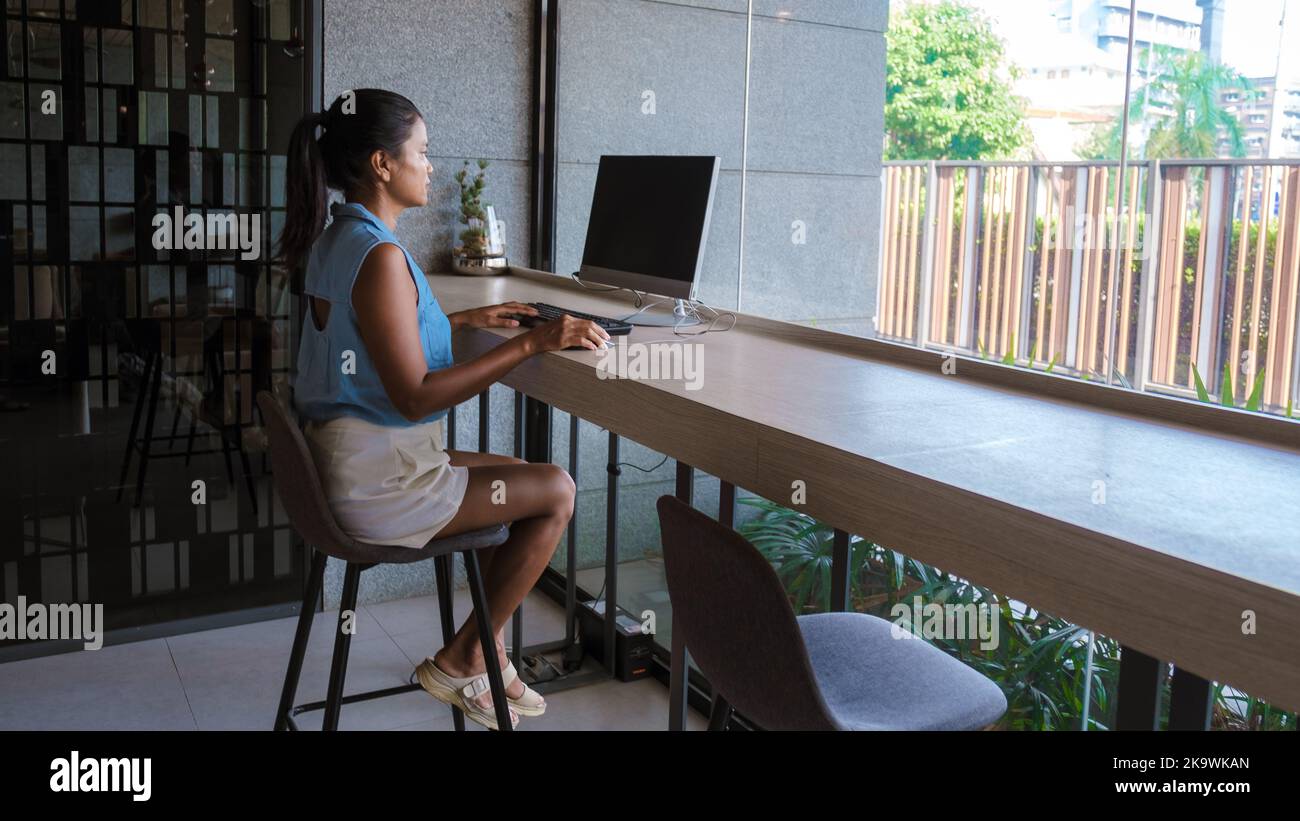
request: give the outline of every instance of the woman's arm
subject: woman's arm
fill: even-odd
[[[512,317],[518,315],[527,315],[534,316],[538,314],[537,309],[529,305],[517,302],[504,303],[459,311],[446,315],[453,332],[465,328],[518,327],[520,322]]]
[[[353,285],[352,299],[364,345],[392,404],[407,420],[415,421],[474,397],[499,380],[522,361],[538,353],[579,345],[593,350],[602,347],[607,334],[592,322],[566,317],[539,326],[503,342],[472,361],[429,372],[421,343],[417,311],[418,292],[410,274],[403,251],[392,243],[382,243],[368,254]]]

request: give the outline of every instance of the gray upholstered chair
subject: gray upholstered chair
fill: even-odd
[[[361,571],[382,563],[409,563],[434,558],[444,643],[454,636],[451,583],[453,554],[460,552],[464,558],[474,610],[486,660],[488,677],[498,725],[504,731],[512,726],[476,550],[503,544],[509,536],[508,526],[504,524],[431,541],[422,548],[374,545],[355,541],[341,531],[329,509],[313,459],[298,426],[273,394],[262,390],[256,398],[265,420],[275,486],[292,525],[314,550],[306,588],[275,723],[275,730],[298,729],[293,717],[312,710],[324,709],[322,729],[336,731],[341,705],[421,689],[418,683],[343,696],[344,683],[351,633],[342,629],[344,614],[355,611]],[[347,563],[339,611],[340,624],[335,639],[326,701],[293,706],[317,599],[320,595],[327,556],[332,556]],[[464,731],[464,715],[453,707],[454,727]]]
[[[734,710],[764,729],[813,730],[957,730],[982,728],[997,720],[1006,710],[1006,700],[999,687],[982,675],[919,638],[894,638],[889,621],[866,614],[840,612],[795,616],[777,574],[760,552],[742,536],[671,495],[657,500],[674,632],[678,630],[690,655],[712,687],[715,696],[709,729],[722,729]]]

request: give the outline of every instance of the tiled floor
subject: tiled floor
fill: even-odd
[[[296,617],[0,664],[0,729],[271,729],[296,624]],[[345,692],[351,693],[405,684],[414,666],[441,645],[436,597],[419,597],[359,607],[356,631],[351,646]],[[668,712],[667,689],[654,679],[628,683],[606,680],[547,696],[548,710],[543,717],[521,719],[519,730],[665,730]],[[417,692],[344,706],[339,724],[342,729],[451,730],[451,711],[423,692]],[[325,698],[336,612],[317,613],[299,685],[298,704]],[[536,592],[523,605],[526,645],[563,637],[563,609]],[[458,590],[455,609],[458,624],[470,614],[468,595]],[[304,728],[319,728],[320,711],[299,717]],[[688,727],[703,730],[706,721],[692,712]]]

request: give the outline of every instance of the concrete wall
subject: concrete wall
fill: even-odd
[[[869,333],[875,306],[883,116],[886,0],[756,0],[749,70],[743,273],[741,248],[742,156],[746,143],[745,113],[747,17],[745,0],[563,0],[560,23],[558,233],[557,272],[566,275],[579,268],[599,155],[627,153],[716,154],[722,161],[701,280],[700,300],[715,307],[736,307],[738,282],[743,288],[741,307],[749,312]],[[672,461],[648,474],[625,467],[620,481],[620,556],[629,559],[660,551],[654,499],[675,489]],[[584,423],[579,510],[579,562],[586,567],[603,559],[606,436]],[[697,472],[695,505],[716,515],[718,481]],[[663,455],[626,441],[620,459],[646,467],[657,465]],[[792,242],[796,219],[805,225],[806,243]]]
[[[738,284],[743,284],[742,309],[785,319],[809,320],[868,334],[875,309],[874,283],[878,238],[887,0],[755,0],[750,63],[743,272],[741,250],[741,185],[745,127],[747,2],[740,0],[561,0],[557,272],[578,270],[598,158],[603,153],[701,153],[721,155],[722,163],[700,291],[701,300],[716,307],[736,307]],[[403,217],[398,233],[428,271],[444,270],[452,237],[456,188],[451,176],[465,159],[489,158],[488,196],[506,221],[510,257],[528,260],[532,37],[531,0],[325,0],[324,84],[327,100],[352,87],[385,87],[410,96],[427,116],[436,178],[430,206]],[[607,433],[583,421],[578,474],[579,566],[599,566],[604,551]],[[626,560],[659,550],[653,499],[673,489],[674,465],[670,460],[648,474],[625,466],[620,483],[620,556]],[[432,590],[431,566],[371,569],[363,576],[362,599],[374,602]],[[492,452],[510,453],[513,445],[513,392],[498,385],[492,390]],[[459,407],[457,448],[477,449],[477,401]],[[554,461],[568,466],[569,417],[554,412]],[[664,457],[633,442],[623,441],[621,460],[649,469]],[[696,505],[716,513],[718,481],[697,472]],[[342,569],[330,564],[326,601],[337,602]],[[795,220],[805,225],[806,242],[792,242]],[[654,95],[654,113],[646,113],[646,91]]]

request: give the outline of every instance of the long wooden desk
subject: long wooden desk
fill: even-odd
[[[599,378],[596,351],[563,351],[535,357],[508,374],[503,384],[765,497],[788,505],[795,480],[806,483],[805,513],[1119,640],[1123,645],[1289,709],[1300,710],[1300,424],[1259,420],[1164,398],[1121,396],[1109,408],[1061,397],[1100,388],[1053,379],[1041,391],[1000,386],[999,366],[960,361],[955,375],[941,373],[939,356],[740,314],[735,329],[690,339],[703,348],[703,388],[689,391],[683,382]],[[629,314],[630,296],[586,290],[565,278],[515,268],[513,275],[494,277],[430,276],[431,287],[447,312],[511,300],[547,302],[609,316]],[[456,334],[456,359],[473,358],[522,329],[474,329]],[[669,328],[635,328],[632,342],[681,340]],[[1168,418],[1161,419],[1113,409],[1130,403]],[[1243,632],[1246,610],[1254,614],[1255,633]],[[1179,422],[1180,417],[1219,426],[1218,431]]]

